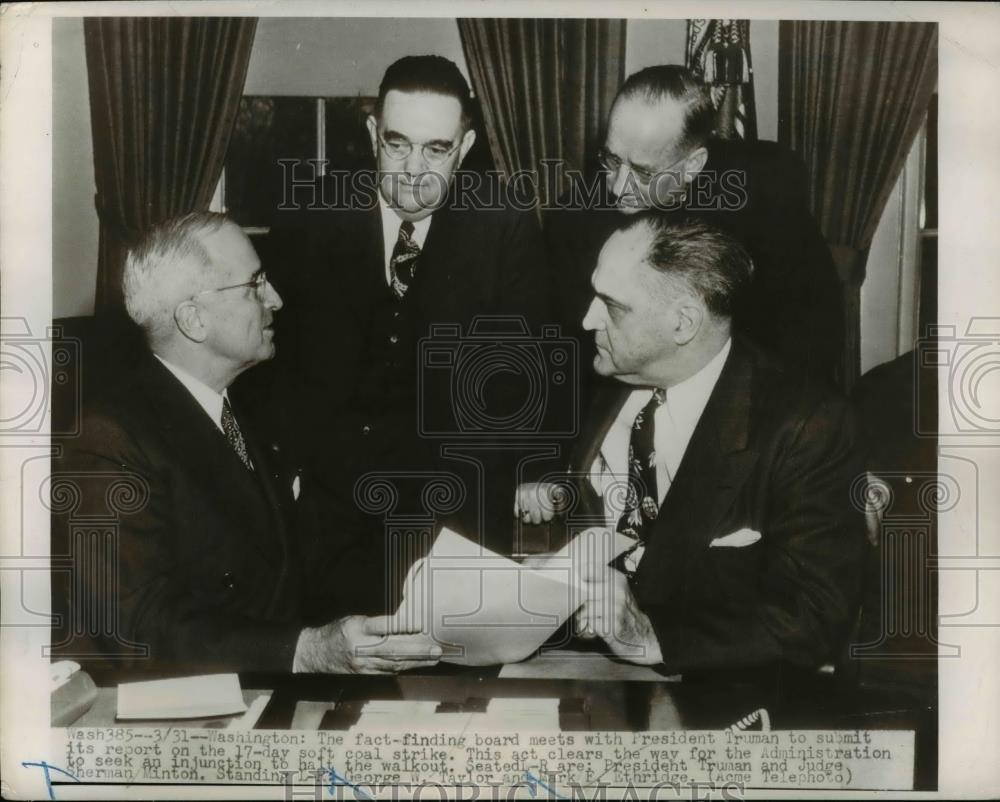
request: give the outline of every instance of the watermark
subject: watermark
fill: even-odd
[[[939,399],[941,415],[934,414],[937,410],[926,410],[918,381],[914,383],[915,434],[925,437],[944,437],[954,435],[1000,438],[1000,317],[976,317],[969,320],[964,337],[956,335],[956,326],[942,325],[929,327],[928,335],[917,340],[914,351],[914,375],[918,375],[921,369],[934,368],[945,373],[948,394]]]
[[[748,202],[747,176],[744,170],[732,169],[723,171],[703,170],[692,177],[674,169],[659,172],[648,182],[640,182],[630,172],[613,194],[608,187],[608,174],[601,172],[589,175],[575,168],[570,168],[561,160],[543,159],[536,170],[522,169],[509,174],[499,171],[476,172],[459,170],[449,176],[430,170],[414,176],[404,172],[380,171],[371,168],[354,170],[328,169],[327,162],[319,159],[278,159],[283,178],[278,211],[357,210],[366,211],[378,207],[380,190],[387,199],[397,199],[403,191],[419,209],[434,210],[450,192],[450,207],[454,209],[498,211],[508,209],[523,211],[568,209],[615,210],[622,208],[619,200],[640,198],[643,207],[660,211],[729,212],[744,209]]]
[[[418,341],[418,418],[420,435],[427,437],[469,438],[488,437],[518,438],[543,435],[565,438],[577,433],[579,422],[578,343],[572,338],[561,336],[558,326],[543,326],[538,336],[533,336],[526,320],[519,316],[476,317],[466,332],[457,325],[444,324],[432,325],[429,336]]]
[[[0,318],[0,380],[4,388],[4,411],[0,420],[0,437],[67,436],[79,434],[82,399],[81,390],[80,341],[74,338],[65,337],[59,327],[48,328],[44,336],[34,336],[26,319],[18,317]],[[55,400],[62,402],[57,410],[52,407]]]
[[[460,782],[449,784],[431,781],[411,782],[353,781],[335,767],[298,772],[284,771],[284,798],[290,802],[294,800],[322,800],[427,799],[440,800],[455,799],[470,802],[481,799],[499,799],[576,800],[590,802],[619,799],[658,799],[741,800],[745,798],[744,782],[699,780],[661,780],[653,784],[594,782],[560,781],[555,772],[541,770],[525,772],[513,782]]]

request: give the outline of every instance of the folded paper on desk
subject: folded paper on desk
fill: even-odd
[[[582,602],[578,579],[582,559],[595,560],[605,565],[634,544],[628,537],[597,530],[587,530],[538,566],[528,567],[501,556],[444,527],[428,555],[412,565],[404,584],[403,602],[396,614],[399,627],[420,628],[442,646],[444,661],[468,665],[487,665],[517,662],[531,655],[563,624]]]
[[[232,674],[203,675],[162,680],[123,683],[118,686],[117,703],[117,719],[181,719],[220,716],[242,713],[248,710],[242,695],[238,675]]]

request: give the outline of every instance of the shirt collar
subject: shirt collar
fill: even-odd
[[[391,207],[380,190],[378,195],[382,221],[384,239],[390,243],[390,255],[397,239],[400,226],[403,220]],[[412,223],[414,229],[412,238],[420,248],[423,248],[433,215],[429,215]]]
[[[731,348],[731,337],[713,358],[695,374],[681,382],[667,389],[667,405],[678,424],[683,425],[685,420],[690,423],[697,423],[720,376]]]
[[[169,362],[158,355],[153,355],[172,373],[191,394],[220,430],[224,432],[221,421],[224,400],[228,400],[227,389],[220,394],[183,369]]]

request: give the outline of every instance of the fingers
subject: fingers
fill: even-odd
[[[593,625],[587,605],[586,604],[578,610],[575,616],[574,623],[574,628],[577,636],[585,640],[591,640],[597,637],[597,633]]]
[[[397,635],[416,634],[421,632],[420,621],[408,621],[403,617],[392,615],[364,617],[362,623],[362,631],[365,635],[390,637]]]
[[[535,525],[552,520],[554,513],[553,490],[554,486],[549,483],[525,483],[519,486],[515,494],[514,516],[520,519],[523,523]]]
[[[441,647],[427,636],[418,634],[416,635],[395,635],[383,636],[381,640],[358,644],[355,653],[365,657],[371,656],[394,660],[438,660],[442,653]]]
[[[436,666],[438,661],[434,660],[414,661],[397,661],[379,657],[367,657],[355,662],[355,672],[361,674],[393,675],[403,671]]]

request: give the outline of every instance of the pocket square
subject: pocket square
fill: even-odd
[[[745,547],[751,545],[761,539],[761,534],[757,531],[748,528],[744,528],[725,536],[714,539],[710,542],[709,547]]]

